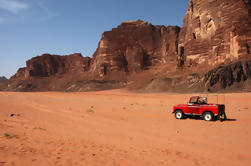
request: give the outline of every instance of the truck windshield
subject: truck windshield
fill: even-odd
[[[200,97],[196,96],[195,97],[191,97],[190,101],[188,102],[191,104],[198,104],[198,98]]]

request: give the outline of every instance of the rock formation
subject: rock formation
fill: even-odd
[[[215,69],[212,70],[207,73],[204,78],[204,84],[208,91],[218,91],[224,89],[233,85],[237,83],[243,83],[248,80],[251,81],[251,60],[247,60],[249,61],[241,61],[225,66],[220,66]],[[243,86],[239,87],[242,88],[243,88]]]
[[[38,56],[31,59],[26,62],[26,67],[24,68],[20,68],[17,72],[11,79],[11,80],[16,79],[22,79],[22,80],[26,79],[30,77],[48,77],[58,75],[62,75],[68,73],[81,73],[89,71],[90,66],[91,58],[87,57],[82,57],[82,55],[78,53],[74,54],[73,54],[65,56],[54,55],[46,54],[41,55],[43,56]]]
[[[251,51],[251,24],[250,20],[251,8],[251,0],[190,0],[188,10],[184,18],[184,22],[180,34],[179,42],[178,65],[181,66],[193,66],[199,64],[214,66],[223,63],[228,63],[250,55]]]
[[[104,89],[105,83],[109,88],[126,86],[124,81],[133,82],[138,81],[140,72],[142,77],[147,77],[146,81],[138,82],[139,86],[150,89],[171,90],[198,90],[215,91],[229,87],[239,83],[243,83],[240,87],[245,87],[247,82],[250,83],[251,35],[251,0],[190,0],[189,6],[183,21],[184,21],[182,29],[176,26],[155,26],[149,23],[140,20],[123,22],[118,27],[103,33],[97,49],[92,58],[86,57],[82,57],[81,54],[75,54],[64,56],[46,54],[27,60],[25,68],[20,68],[16,74],[10,80],[7,89],[30,90],[58,90],[63,89],[69,91],[78,91],[94,89]],[[133,79],[130,76],[137,74]],[[68,78],[66,75],[72,75]]]
[[[226,65],[222,65],[205,73],[194,73],[181,75],[177,75],[173,76],[174,73],[163,76],[165,77],[156,76],[152,78],[150,82],[143,82],[141,86],[137,90],[149,92],[157,92],[170,91],[184,93],[184,92],[188,93],[201,92],[229,92],[246,91],[251,92],[251,60],[244,60],[240,61]],[[134,90],[136,89],[131,89]]]
[[[91,71],[99,76],[103,76],[110,73],[119,72],[127,72],[131,73],[139,71],[149,66],[160,64],[169,63],[175,63],[176,59],[176,55],[178,50],[178,36],[180,28],[176,26],[175,27],[155,26],[149,23],[139,20],[135,21],[130,21],[124,22],[116,28],[109,31],[103,33],[97,49],[93,56]]]
[[[100,41],[97,49],[92,58],[86,57],[82,57],[81,54],[74,54],[66,56],[62,56],[46,54],[31,59],[26,62],[26,68],[20,68],[16,74],[10,79],[26,79],[30,77],[47,77],[57,75],[61,75],[65,73],[76,72],[80,73],[91,71],[89,72],[95,79],[107,75],[116,75],[118,72],[129,73],[140,71],[145,68],[153,65],[169,63],[176,63],[176,57],[178,49],[178,36],[180,28],[176,26],[175,27],[155,26],[149,23],[138,20],[136,21],[132,21],[124,22],[116,28],[115,28],[110,31],[104,32]]]
[[[8,79],[5,77],[0,77],[0,84],[2,82],[6,82]]]

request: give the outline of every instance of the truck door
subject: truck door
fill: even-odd
[[[188,112],[192,114],[199,114],[200,106],[199,104],[192,104],[194,105],[189,105],[188,108]]]
[[[188,108],[187,113],[190,114],[199,114],[200,109],[200,105],[198,100],[199,100],[200,97],[198,96],[194,96],[192,97],[191,97],[188,104]]]

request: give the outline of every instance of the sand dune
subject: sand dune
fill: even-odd
[[[226,103],[226,108],[229,121],[222,122],[218,121],[214,122],[206,122],[202,120],[189,119],[183,120],[176,120],[171,113],[172,105],[180,103],[186,103],[191,94],[137,94],[128,92],[121,90],[113,90],[109,91],[80,93],[64,93],[54,92],[32,93],[22,93],[0,92],[0,166],[7,166],[11,165],[22,166],[47,166],[51,165],[66,166],[82,166],[146,166],[169,165],[201,165],[205,166],[220,165],[251,165],[251,142],[251,108],[251,93],[241,93],[220,95],[217,101]],[[209,100],[216,102],[217,98],[213,95],[209,95]]]

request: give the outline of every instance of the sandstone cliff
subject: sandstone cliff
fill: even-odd
[[[20,79],[22,80],[27,79],[31,77],[46,77],[62,75],[68,73],[75,73],[73,74],[88,72],[90,67],[91,58],[87,57],[82,57],[82,55],[78,53],[74,54],[64,56],[45,54],[41,55],[43,56],[38,56],[31,59],[26,62],[26,67],[22,68],[19,69],[16,74],[12,77],[11,76],[11,80]]]
[[[0,84],[2,82],[6,82],[8,79],[5,77],[0,77]]]
[[[135,21],[130,21],[124,22],[116,28],[115,28],[110,31],[104,32],[100,41],[97,49],[93,56],[91,71],[98,76],[102,76],[117,72],[126,72],[131,73],[140,71],[145,68],[156,65],[160,64],[171,63],[176,63],[176,57],[178,49],[178,37],[180,28],[176,26],[175,27],[155,26],[149,23],[139,20]]]
[[[190,0],[189,6],[185,16],[183,26],[181,30],[179,41],[179,47],[178,66],[192,66],[200,64],[211,66],[215,66],[219,64],[231,62],[250,55],[251,51],[250,49],[251,43],[251,24],[250,20],[251,16],[251,1],[249,0]]]

